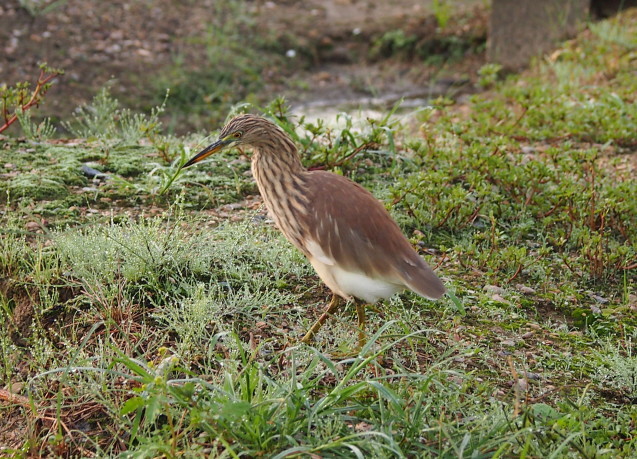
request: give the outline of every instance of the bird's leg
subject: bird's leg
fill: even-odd
[[[340,302],[340,298],[337,294],[333,294],[332,298],[326,310],[312,326],[301,340],[301,342],[306,343],[306,344],[310,342],[327,319],[339,306]]]
[[[358,340],[359,350],[363,348],[366,343],[365,323],[366,319],[365,310],[366,305],[364,303],[360,303],[356,301],[355,303],[358,320],[358,324],[359,330],[358,335],[359,339]]]

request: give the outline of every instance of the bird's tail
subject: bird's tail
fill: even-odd
[[[429,265],[419,256],[415,254],[413,262],[405,265],[401,271],[403,281],[407,287],[416,293],[426,298],[434,300],[438,299],[444,295],[446,291],[445,286]]]

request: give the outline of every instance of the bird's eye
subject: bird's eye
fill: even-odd
[[[238,131],[234,133],[233,136],[235,139],[239,139],[242,135],[243,134],[239,131]]]

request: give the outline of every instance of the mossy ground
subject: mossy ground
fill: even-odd
[[[419,112],[417,130],[407,130],[396,115],[335,128],[288,119],[280,100],[264,109],[294,135],[306,165],[345,173],[373,190],[463,304],[467,314],[460,315],[450,297],[432,303],[407,292],[368,310],[369,344],[353,358],[356,334],[353,307],[347,307],[321,330],[313,346],[298,346],[298,339],[323,309],[328,294],[307,263],[272,226],[259,204],[249,170],[249,158],[239,152],[213,158],[207,165],[185,171],[163,196],[160,192],[182,157],[193,155],[206,139],[161,137],[156,121],[121,112],[102,95],[100,106],[112,113],[99,124],[83,123],[87,140],[39,142],[3,138],[0,165],[2,202],[0,252],[0,377],[4,386],[0,435],[7,455],[226,456],[324,456],[632,457],[637,450],[636,316],[637,248],[637,74],[637,15],[630,13],[594,26],[524,74],[500,81],[462,106],[444,98]],[[81,171],[85,162],[108,176],[92,179]]]

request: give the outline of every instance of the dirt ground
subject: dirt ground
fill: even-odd
[[[96,91],[108,81],[116,80],[112,90],[116,96],[124,95],[127,102],[138,100],[137,108],[149,106],[140,99],[148,95],[145,81],[179,58],[194,68],[202,63],[205,50],[197,38],[205,34],[214,15],[220,12],[215,0],[188,2],[125,0],[91,3],[81,0],[9,0],[0,4],[0,83],[11,85],[19,81],[34,81],[38,73],[37,64],[43,61],[66,72],[55,84],[41,109],[44,114],[65,120],[75,107],[91,100]],[[403,30],[406,34],[419,36],[423,40],[435,40],[440,31],[429,0],[399,0],[392,2],[377,0],[322,0],[300,1],[290,0],[268,1],[245,1],[246,12],[273,41],[293,42],[313,55],[311,64],[298,58],[298,67],[293,62],[283,76],[275,69],[261,75],[268,96],[286,95],[292,101],[331,103],[370,95],[370,88],[374,88],[375,95],[389,94],[387,103],[402,96],[419,96],[432,79],[440,75],[440,69],[415,59],[369,59],[369,49],[374,39],[391,30]],[[486,15],[483,2],[478,0],[460,0],[453,3],[452,14],[471,18],[445,34],[486,34]],[[483,62],[483,55],[460,61],[445,72],[442,89],[458,80],[466,80]],[[306,82],[292,87],[288,82],[293,80]]]

